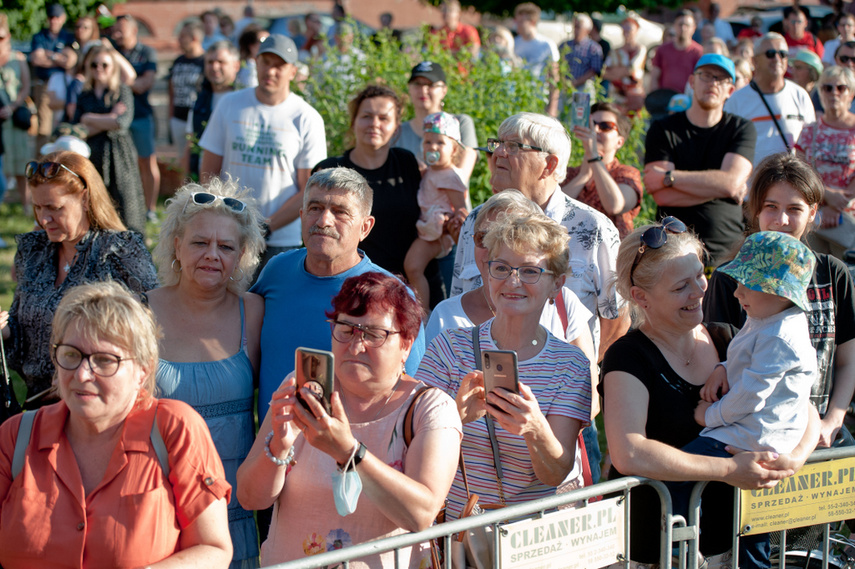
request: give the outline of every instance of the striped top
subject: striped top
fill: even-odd
[[[544,348],[534,357],[519,363],[519,381],[530,387],[536,398],[544,416],[556,415],[577,419],[585,426],[589,424],[591,401],[591,384],[589,363],[581,350],[558,339],[549,332]],[[429,385],[439,387],[454,398],[464,376],[475,369],[474,351],[471,329],[446,329],[432,341],[421,362],[416,378]],[[504,475],[503,484],[507,504],[518,503],[552,495],[556,492],[556,488],[544,484],[536,478],[529,452],[523,437],[509,433],[496,423],[496,432]],[[486,423],[483,418],[464,425],[462,447],[471,491],[480,497],[479,504],[500,504],[495,468]],[[457,519],[467,499],[461,473],[458,471],[448,497],[446,513],[449,519]],[[481,350],[498,349],[491,336],[492,318],[481,326],[479,335]]]

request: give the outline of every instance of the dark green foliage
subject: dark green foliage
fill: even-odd
[[[9,19],[10,30],[15,39],[26,39],[47,25],[46,6],[54,3],[58,3],[65,7],[69,22],[73,22],[78,18],[85,15],[93,15],[99,5],[104,4],[109,8],[124,0],[0,0],[0,11],[6,13]]]

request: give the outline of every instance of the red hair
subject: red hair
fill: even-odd
[[[393,315],[393,322],[405,341],[414,341],[418,334],[422,322],[423,310],[408,287],[397,278],[380,272],[367,272],[345,280],[340,291],[332,300],[332,310],[325,312],[327,317],[334,320],[342,314],[360,317],[371,311],[390,311]]]

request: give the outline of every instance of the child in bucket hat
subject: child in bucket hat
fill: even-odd
[[[425,310],[429,310],[429,287],[424,271],[431,259],[448,255],[455,241],[446,229],[446,223],[456,211],[469,209],[468,180],[460,168],[465,149],[461,141],[460,121],[454,116],[444,111],[427,115],[423,124],[423,160],[426,165],[417,196],[421,212],[420,218],[416,224],[418,236],[411,246],[405,258],[404,267],[408,281],[416,292]]]
[[[751,451],[791,452],[800,441],[808,425],[811,389],[817,374],[816,353],[810,339],[807,315],[808,301],[806,292],[817,260],[808,247],[789,235],[777,232],[758,232],[747,237],[734,261],[718,270],[737,280],[736,297],[748,315],[745,325],[734,337],[727,350],[727,360],[717,367],[700,392],[702,398],[695,411],[695,420],[705,428],[697,438],[681,449],[697,455],[729,457],[726,446]],[[740,567],[768,567],[768,535],[761,534],[740,541]],[[675,513],[687,514],[692,483],[670,483]]]

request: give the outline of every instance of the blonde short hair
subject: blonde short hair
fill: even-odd
[[[52,345],[62,343],[67,332],[72,325],[77,325],[84,338],[89,341],[105,340],[122,347],[131,354],[131,358],[148,370],[138,397],[139,402],[154,396],[156,384],[156,370],[158,358],[158,340],[160,336],[159,328],[150,309],[145,306],[123,285],[114,281],[103,281],[97,283],[81,285],[73,288],[63,297],[54,315],[50,341]]]
[[[528,217],[543,213],[540,207],[522,194],[519,190],[513,189],[508,189],[491,196],[479,209],[474,222],[473,227],[476,231],[480,229],[487,220],[495,214],[497,218],[503,215],[507,217]]]
[[[490,228],[484,238],[484,244],[488,251],[489,259],[494,260],[501,246],[506,246],[516,253],[521,254],[532,252],[543,254],[546,258],[547,269],[552,271],[554,279],[567,272],[569,264],[569,251],[568,246],[570,238],[566,229],[557,222],[543,214],[536,214],[529,216],[510,217],[505,216],[498,219]]]
[[[161,286],[172,286],[178,284],[180,273],[173,270],[173,265],[176,260],[174,243],[176,237],[182,238],[187,225],[194,216],[203,211],[209,211],[235,220],[239,228],[241,253],[238,265],[241,275],[229,279],[228,290],[235,293],[243,292],[249,287],[264,248],[264,239],[262,231],[263,218],[254,199],[250,194],[250,189],[240,187],[238,183],[229,177],[226,181],[214,177],[205,185],[190,183],[179,189],[173,198],[167,200],[166,216],[162,224],[158,243],[153,253]],[[242,201],[246,207],[242,212],[237,212],[226,205],[221,198],[206,204],[198,204],[192,201],[192,193],[205,192],[222,197],[230,197]]]

